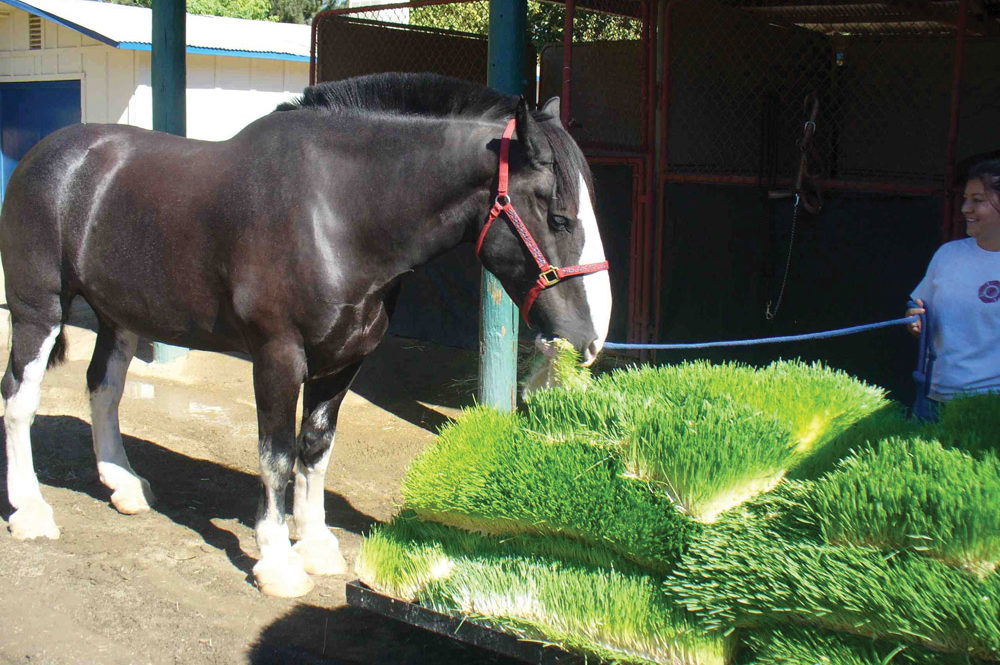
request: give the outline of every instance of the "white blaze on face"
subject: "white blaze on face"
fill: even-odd
[[[577,279],[582,279],[586,298],[592,318],[593,326],[598,336],[594,344],[594,357],[602,349],[607,337],[612,303],[609,272],[605,270],[589,274]],[[584,244],[579,261],[580,264],[598,263],[606,260],[595,214],[585,179],[582,172],[579,176],[579,196],[578,219],[584,233]]]

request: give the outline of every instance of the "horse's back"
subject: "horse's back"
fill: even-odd
[[[114,173],[126,165],[135,151],[134,144],[155,134],[149,131],[126,125],[78,124],[62,128],[49,135],[29,150],[16,167],[7,186],[0,222],[0,251],[7,249],[9,244],[24,236],[26,231],[36,234],[57,236],[61,226],[94,209],[103,193],[109,190]],[[58,248],[62,243],[49,244],[49,249]]]
[[[205,278],[192,268],[191,256],[201,256],[209,249],[198,235],[180,224],[193,218],[188,209],[212,198],[208,189],[218,145],[122,125],[75,125],[56,131],[31,149],[12,175],[0,220],[0,248],[9,292],[18,292],[36,300],[49,293],[65,300],[82,292],[94,308],[115,320],[122,309],[139,307],[143,302],[130,294],[140,288],[148,299],[169,309],[176,283],[183,279],[198,288]],[[161,275],[168,266],[175,267],[170,284]],[[191,194],[201,187],[201,196]]]
[[[0,220],[0,250],[10,306],[17,308],[17,298],[11,294],[29,294],[33,292],[59,292],[62,284],[61,267],[62,240],[60,226],[60,212],[71,188],[74,166],[84,162],[87,149],[96,138],[95,125],[72,125],[57,130],[32,147],[22,158],[13,172],[6,188]]]

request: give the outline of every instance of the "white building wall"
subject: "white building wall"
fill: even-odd
[[[152,101],[150,79],[150,52],[118,49],[42,18],[43,42],[41,50],[28,50],[28,12],[10,7],[0,10],[0,82],[13,81],[76,79],[81,81],[81,109],[83,122],[105,122],[130,124],[146,128],[152,128]],[[187,59],[187,133],[189,137],[210,140],[227,139],[255,119],[271,111],[281,102],[301,93],[308,83],[308,63],[254,58],[188,54]]]

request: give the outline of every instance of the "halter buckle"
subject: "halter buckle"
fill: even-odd
[[[558,268],[550,267],[550,268],[541,272],[538,280],[546,287],[550,287],[560,282],[561,278],[558,273]]]
[[[497,194],[495,201],[495,205],[501,207],[499,208],[504,208],[510,203],[510,199],[508,195],[504,194]]]

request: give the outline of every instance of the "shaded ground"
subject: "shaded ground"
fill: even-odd
[[[17,542],[5,528],[0,531],[0,663],[152,663],[491,663],[510,665],[506,659],[346,606],[343,577],[315,578],[316,588],[303,599],[283,600],[262,597],[251,583],[250,572],[257,555],[252,529],[257,493],[256,419],[248,361],[236,357],[196,352],[165,366],[134,360],[120,412],[127,453],[137,471],[150,480],[159,501],[152,512],[137,516],[121,516],[109,504],[109,493],[98,481],[91,444],[84,376],[95,337],[87,313],[80,308],[69,331],[69,362],[47,373],[39,413],[32,430],[36,467],[44,496],[52,505],[63,536],[55,541]],[[372,524],[391,517],[399,500],[399,483],[409,462],[432,440],[434,429],[470,400],[477,360],[472,353],[391,338],[368,360],[343,408],[327,484],[326,511],[350,566],[356,557],[361,537]],[[0,518],[9,518],[5,481],[0,497]],[[6,315],[0,326],[0,342],[7,346],[9,325]]]

